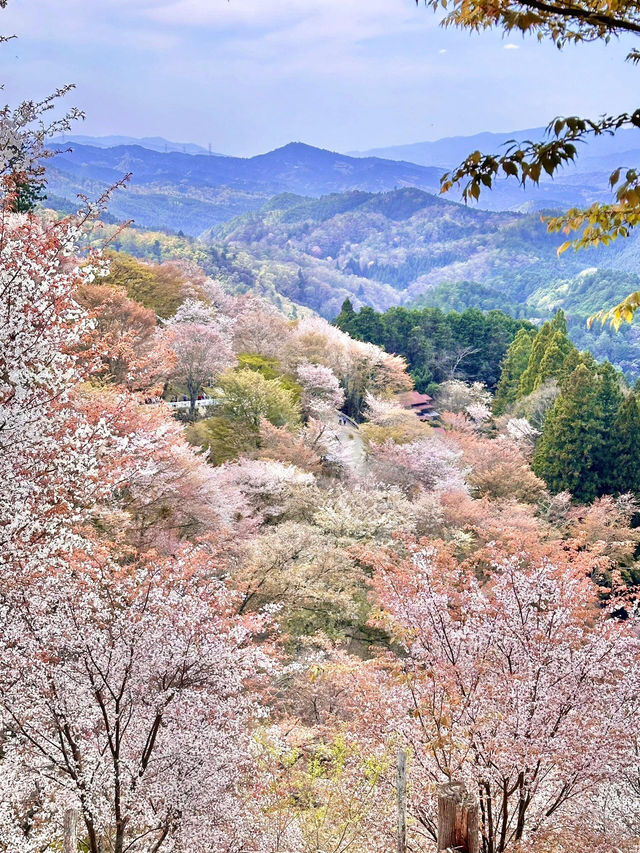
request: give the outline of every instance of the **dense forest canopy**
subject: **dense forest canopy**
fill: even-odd
[[[494,391],[500,376],[500,365],[511,342],[520,329],[533,330],[533,326],[525,321],[518,321],[497,310],[485,313],[475,308],[462,311],[445,313],[436,308],[410,309],[398,307],[381,314],[366,306],[356,313],[350,301],[346,300],[335,322],[338,327],[356,339],[369,341],[405,358],[417,388],[421,390],[428,390],[449,379],[460,378],[468,382],[481,382]]]

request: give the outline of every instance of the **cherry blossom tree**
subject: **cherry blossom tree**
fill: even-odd
[[[381,655],[378,662],[381,715],[373,702],[353,696],[364,710],[365,726],[373,726],[379,738],[391,730],[401,732],[414,753],[414,814],[426,833],[435,838],[433,785],[453,779],[464,782],[479,800],[483,851],[499,853],[509,850],[587,851],[595,848],[582,831],[595,825],[594,803],[604,797],[608,785],[618,785],[634,760],[628,733],[636,712],[636,683],[640,646],[631,625],[613,620],[598,605],[598,588],[571,562],[519,553],[506,557],[495,551],[491,575],[482,583],[472,565],[459,564],[440,545],[423,542],[411,547],[406,559],[379,553],[371,560],[375,568],[374,589],[382,610],[375,623],[389,631],[402,653]],[[611,825],[609,840],[615,847],[616,829]]]
[[[88,311],[94,322],[92,331],[87,342],[91,353],[98,353],[103,364],[106,377],[115,383],[125,385],[132,390],[145,390],[154,388],[160,378],[171,371],[171,353],[163,340],[157,325],[156,316],[153,311],[128,298],[123,288],[84,283],[76,292],[75,297],[79,304]]]
[[[533,473],[528,460],[519,443],[503,435],[491,440],[474,432],[460,431],[454,434],[456,442],[462,452],[464,464],[468,467],[467,479],[476,496],[481,497],[487,495],[495,499],[511,499],[533,503],[538,502],[546,491],[545,483]]]
[[[39,820],[40,803],[49,815],[48,803],[77,808],[82,816],[84,838],[91,853],[109,850],[235,850],[240,844],[242,817],[239,794],[250,756],[249,716],[255,711],[249,686],[262,662],[249,643],[250,630],[232,617],[233,601],[213,576],[207,552],[185,547],[168,559],[150,553],[130,562],[116,561],[109,549],[95,542],[90,553],[76,550],[67,566],[31,578],[27,596],[22,588],[3,588],[0,598],[1,623],[0,707],[3,735],[3,768],[18,768],[19,789]],[[21,820],[9,827],[16,836],[23,835],[19,849],[38,850],[29,842],[29,821]],[[60,816],[49,828],[51,842],[61,826]]]
[[[249,512],[262,520],[272,520],[295,516],[304,507],[312,506],[317,499],[314,474],[297,469],[292,465],[286,465],[278,461],[241,459],[236,462],[223,465],[212,472],[214,479],[222,493],[237,491],[244,499]]]
[[[301,403],[302,411],[306,416],[320,420],[333,419],[337,410],[339,410],[344,403],[345,396],[337,378],[331,369],[325,366],[308,363],[303,363],[298,366],[297,373],[297,379],[303,389]]]
[[[372,445],[370,453],[372,472],[382,482],[395,485],[409,491],[414,490],[418,487],[431,491],[443,492],[454,491],[465,492],[467,488],[464,469],[461,463],[462,451],[450,446],[436,435],[399,445],[389,439],[381,445]]]
[[[400,357],[389,354],[375,345],[354,340],[345,333],[320,318],[305,318],[294,325],[284,348],[284,359],[290,369],[296,369],[301,363],[308,362],[324,365],[332,370],[338,379],[345,393],[345,403],[347,414],[357,418],[361,416],[367,392],[388,394],[398,391],[411,389],[413,383],[407,372],[406,362]]]
[[[47,122],[48,114],[57,107],[59,101],[73,89],[73,84],[58,89],[41,101],[25,100],[16,107],[5,105],[0,108],[0,180],[4,194],[4,204],[7,210],[22,211],[30,210],[41,197],[41,192],[45,184],[45,172],[43,160],[56,153],[45,145],[47,139],[58,134],[68,132],[75,121],[83,117],[83,113],[77,108],[71,108],[66,114]],[[7,41],[6,37],[0,37],[0,42]]]
[[[174,381],[185,385],[190,403],[190,415],[194,418],[198,397],[206,385],[212,383],[216,377],[233,363],[233,355],[230,347],[228,334],[210,311],[191,302],[183,305],[169,327],[169,345],[175,357],[175,365],[171,375]]]
[[[46,562],[69,548],[75,536],[73,526],[82,520],[100,498],[109,494],[110,482],[106,466],[99,472],[99,459],[109,459],[106,448],[113,449],[114,441],[100,416],[89,421],[76,393],[80,382],[86,377],[88,365],[80,365],[76,353],[91,324],[72,296],[80,284],[91,280],[99,268],[99,261],[89,259],[80,268],[73,255],[82,227],[72,219],[49,223],[30,215],[13,214],[0,209],[0,297],[3,303],[0,318],[0,476],[5,485],[0,496],[0,568],[11,575],[21,566]]]
[[[471,409],[478,415],[482,415],[481,420],[490,415],[491,394],[487,391],[486,387],[482,382],[467,383],[461,380],[452,379],[440,384],[436,396],[436,405],[440,411],[446,411],[455,413],[468,411],[468,407],[481,407]]]

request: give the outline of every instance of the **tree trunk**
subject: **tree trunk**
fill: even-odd
[[[406,796],[407,792],[406,781],[406,751],[399,749],[397,759],[397,853],[406,853]]]
[[[77,813],[75,809],[67,809],[64,814],[64,832],[63,847],[64,853],[77,853],[78,846],[77,843]]]
[[[479,831],[478,805],[473,796],[469,795],[463,784],[453,782],[438,786],[438,832],[437,847],[438,851],[451,850],[461,853],[479,853],[480,846]]]

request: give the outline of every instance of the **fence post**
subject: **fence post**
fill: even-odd
[[[437,847],[438,851],[453,850],[457,853],[479,853],[480,848],[479,829],[479,815],[478,804],[472,795],[468,794],[464,784],[452,782],[438,786],[438,832]]]
[[[406,753],[403,749],[399,749],[397,756],[397,853],[406,853],[406,817],[407,795],[406,770]]]
[[[76,809],[70,808],[64,812],[64,836],[63,847],[64,853],[77,853],[77,822],[78,818]]]

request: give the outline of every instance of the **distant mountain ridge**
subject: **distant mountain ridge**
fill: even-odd
[[[133,219],[139,226],[182,232],[194,236],[246,212],[259,209],[272,197],[286,192],[315,197],[353,191],[384,192],[403,187],[415,187],[437,195],[445,165],[454,165],[476,147],[495,151],[506,138],[541,135],[543,129],[539,128],[508,134],[483,134],[389,149],[376,149],[381,153],[396,153],[404,159],[388,159],[378,156],[352,156],[296,142],[251,158],[211,155],[199,148],[194,154],[179,150],[164,150],[163,146],[189,148],[189,144],[171,143],[156,137],[147,141],[153,148],[138,144],[108,145],[121,137],[104,137],[89,146],[65,136],[62,152],[48,162],[49,194],[54,204],[62,209],[74,204],[79,193],[95,197],[129,173],[133,174],[128,188],[115,194],[109,212],[116,219]],[[582,206],[611,199],[608,181],[611,170],[619,165],[633,165],[640,162],[640,130],[624,132],[614,138],[602,137],[585,149],[577,166],[565,168],[555,180],[544,179],[538,187],[528,186],[525,190],[513,181],[499,180],[492,191],[485,191],[474,208],[528,212]],[[460,202],[460,191],[451,191],[446,198]],[[423,162],[409,162],[408,155]]]
[[[467,136],[446,137],[438,140],[383,147],[360,151],[349,151],[350,156],[359,157],[379,157],[394,160],[408,160],[416,164],[436,166],[445,169],[451,169],[463,161],[468,154],[477,149],[485,153],[499,153],[503,146],[512,139],[521,142],[525,140],[542,141],[545,137],[545,127],[538,127],[514,131],[502,132],[484,132]],[[589,167],[580,165],[604,159],[609,162],[610,158],[636,152],[640,155],[640,129],[621,130],[614,135],[603,135],[593,139],[579,150],[578,170],[587,171]]]
[[[107,148],[125,145],[137,145],[147,149],[166,153],[175,152],[190,154],[210,154],[209,150],[195,143],[175,142],[168,140],[163,137],[134,137],[123,135],[94,136],[75,134],[69,134],[51,138],[51,144],[55,146],[66,146],[74,143],[102,148]],[[213,156],[225,156],[217,153]]]
[[[129,187],[114,194],[109,213],[118,218],[135,220],[142,227],[159,227],[194,235],[242,213],[260,208],[273,196],[288,192],[311,196],[355,190],[381,192],[404,186],[412,186],[432,192],[438,192],[442,170],[408,163],[397,163],[377,158],[355,158],[296,142],[270,152],[250,158],[227,157],[154,151],[135,144],[101,148],[75,143],[70,151],[63,151],[47,162],[49,194],[69,202],[74,201],[79,192],[94,197],[128,173],[132,175]]]

